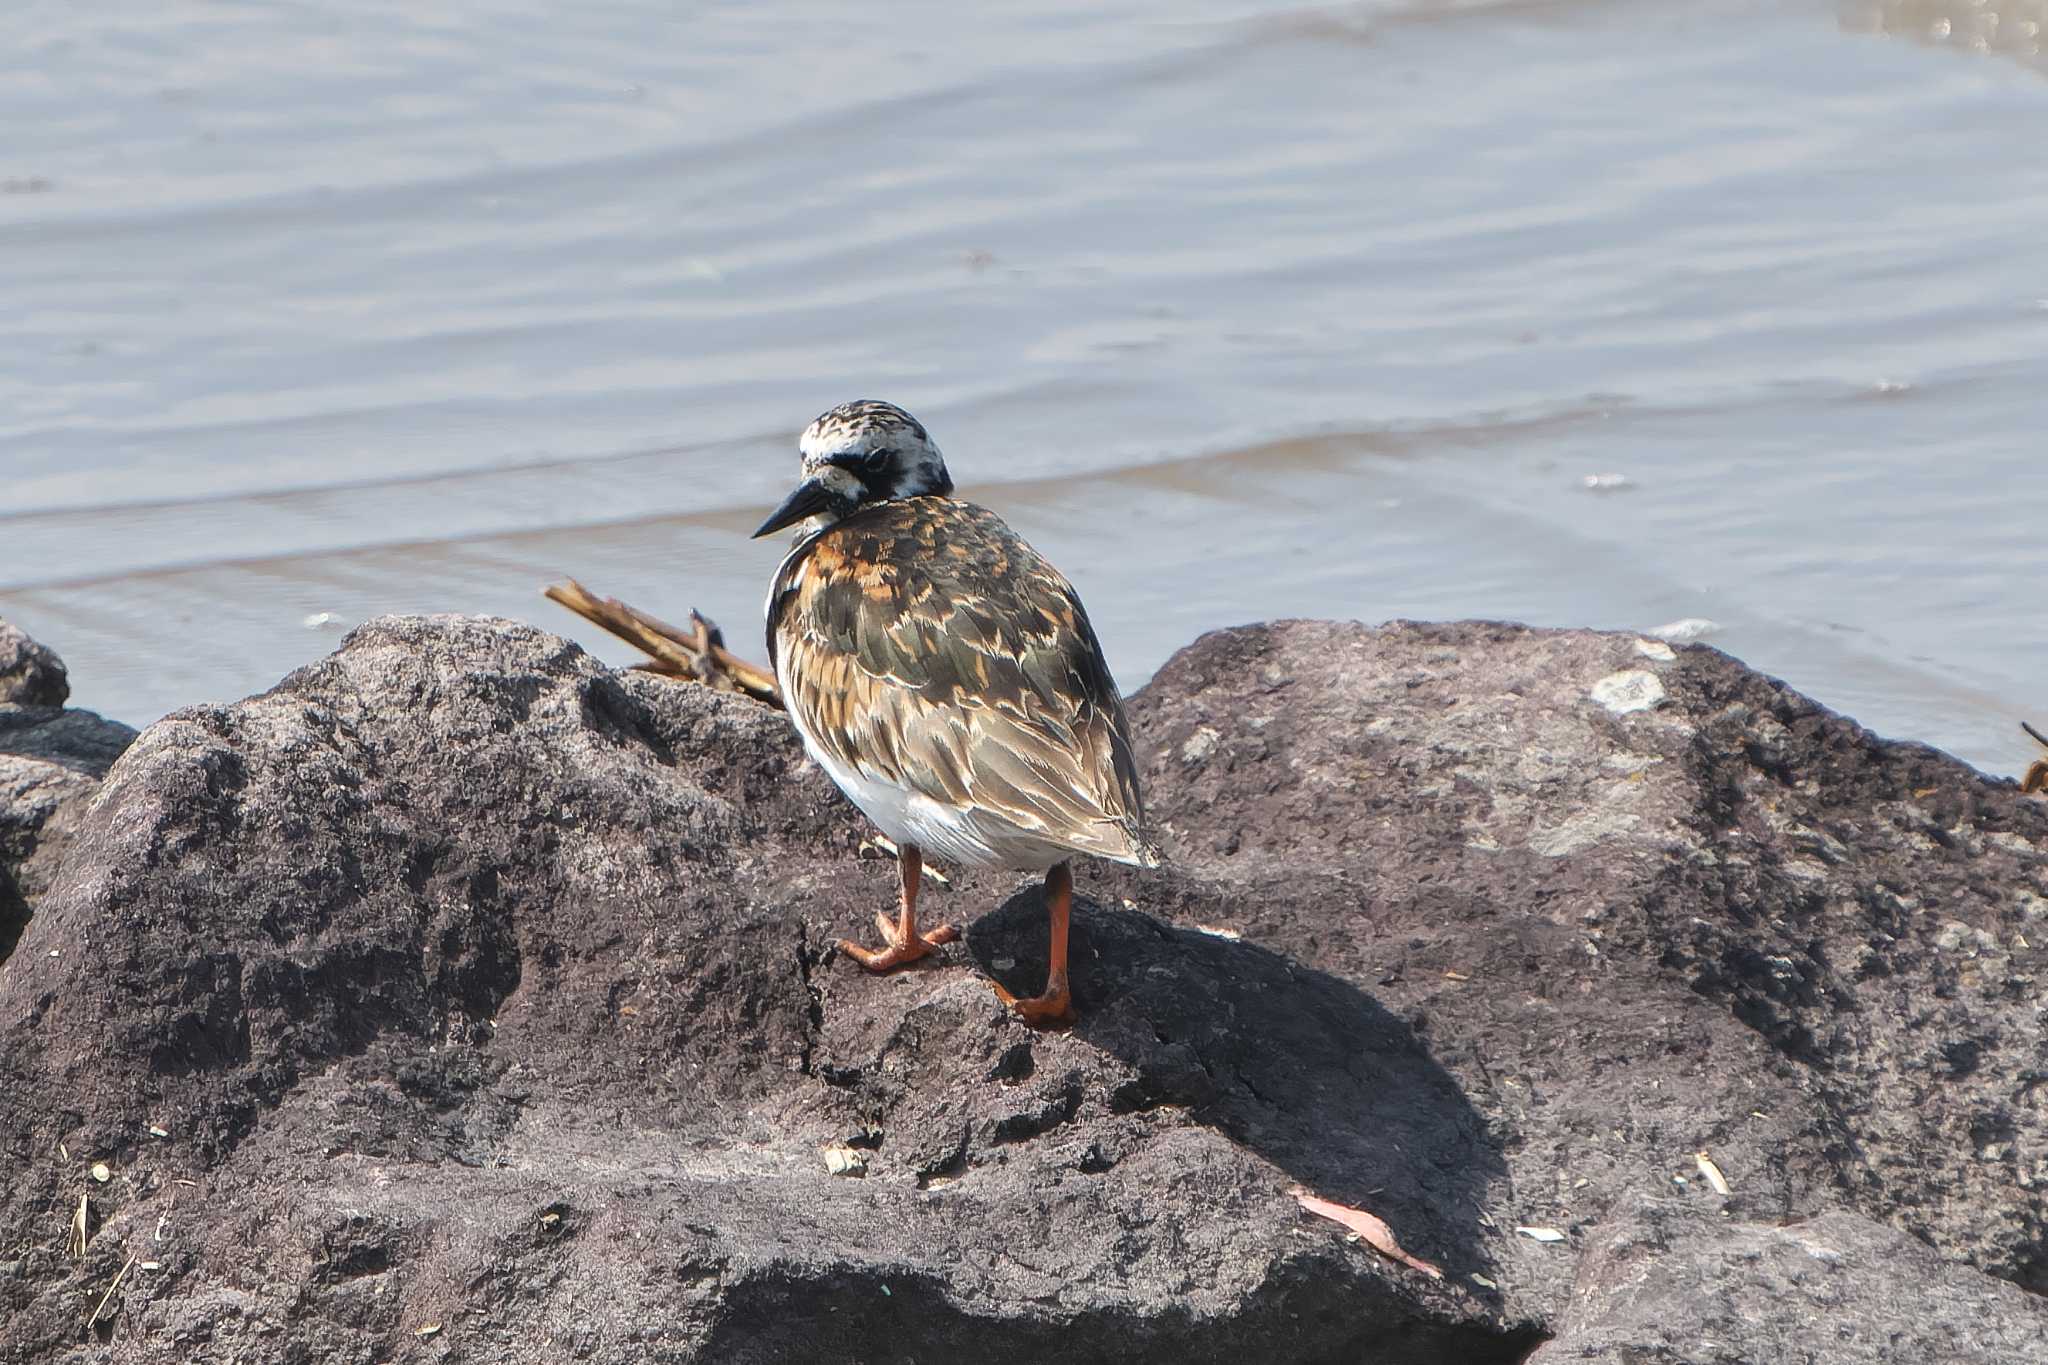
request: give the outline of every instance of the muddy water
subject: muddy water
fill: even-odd
[[[565,574],[671,616],[697,605],[750,646],[775,548],[744,536],[791,476],[795,429],[849,396],[892,397],[927,419],[967,493],[1000,508],[1078,581],[1127,686],[1204,628],[1277,615],[1492,617],[1644,629],[1691,617],[1717,624],[1709,639],[1876,727],[2011,773],[2032,759],[2015,720],[2048,720],[2048,450],[2048,65],[2039,54],[2048,3],[2016,3],[1216,3],[869,6],[480,3],[313,8],[160,3],[43,8],[0,66],[0,610],[67,656],[82,703],[140,723],[179,703],[244,695],[331,646],[338,628],[386,610],[498,611],[571,632],[614,660],[630,656],[535,595]]]

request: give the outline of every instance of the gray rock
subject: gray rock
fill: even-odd
[[[1599,1231],[1582,1261],[1569,1326],[1529,1357],[1529,1365],[1589,1361],[1699,1362],[1704,1365],[1770,1362],[1788,1365],[1868,1365],[1965,1360],[2021,1362],[2039,1357],[2048,1338],[2048,1302],[2006,1282],[1955,1265],[1906,1234],[1839,1210],[1782,1226],[1721,1222],[1696,1212],[1644,1206]]]
[[[2028,911],[2048,889],[2048,806],[1924,746],[1886,742],[1715,650],[1606,635],[1470,623],[1362,628],[1305,621],[1212,635],[1171,662],[1137,702],[1155,806],[1176,831],[1182,871],[1243,887],[1246,938],[1370,990],[1395,1015],[1410,1020],[1505,1147],[1516,1222],[1572,1229],[1603,1220],[1613,1199],[1685,1178],[1699,1195],[1693,1152],[1708,1149],[1733,1182],[1732,1212],[1756,1218],[1811,1216],[1840,1205],[1924,1239],[1952,1258],[2037,1290],[2048,1289],[2048,1115],[2039,1102],[2048,932]],[[1645,710],[1616,711],[1601,684],[1633,671],[1654,673],[1663,698]],[[1198,764],[1175,757],[1205,727],[1226,737]],[[1523,1261],[1558,1259],[1524,1238]],[[1321,886],[1321,916],[1298,909]]]
[[[57,655],[5,620],[0,620],[0,703],[45,707],[61,707],[70,695],[65,667]]]
[[[2039,1318],[2042,1261],[2039,969],[2028,909],[2048,891],[2042,806],[1925,748],[1886,744],[1710,649],[1522,627],[1284,624],[1210,635],[1177,657],[1131,705],[1173,865],[1157,872],[1080,868],[1072,1030],[1034,1034],[997,1007],[984,980],[1035,989],[1045,943],[1037,892],[983,873],[926,896],[929,914],[970,921],[963,944],[904,974],[871,978],[830,951],[891,901],[894,867],[856,854],[864,829],[773,713],[731,696],[605,669],[565,641],[510,623],[441,618],[376,621],[263,697],[168,716],[117,763],[0,984],[0,1219],[18,1233],[17,1273],[0,1279],[0,1360],[873,1360],[1059,1356],[1063,1361],[1518,1361],[1542,1341],[1617,1359],[1693,1359],[1651,1320],[1713,1328],[1730,1293],[1794,1344],[1819,1303],[1695,1272],[1729,1254],[1783,1259],[1778,1223],[1862,1229],[1835,1314],[1861,1314],[1903,1232],[1930,1247],[1902,1272],[1956,1311],[1945,1360],[2005,1360]],[[1294,1207],[1296,1185],[1377,1212],[1445,1281],[1399,1268]],[[1656,1315],[1631,1308],[1628,1268],[1654,1233]],[[162,1268],[130,1273],[87,1342],[78,1322],[131,1254]],[[94,1234],[81,1263],[63,1255],[64,1224],[85,1190]],[[832,1174],[825,1151],[859,1150],[866,1178]],[[1700,1150],[1727,1176],[1725,1197],[1701,1178]]]

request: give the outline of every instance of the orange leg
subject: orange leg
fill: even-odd
[[[1069,864],[1063,861],[1046,872],[1044,898],[1048,910],[1050,937],[1047,983],[1044,993],[1034,998],[1020,999],[993,982],[997,995],[1027,1023],[1039,1026],[1070,1020],[1072,1016],[1067,964],[1069,924],[1072,892],[1072,876]]]
[[[959,933],[953,926],[943,925],[925,934],[919,934],[916,922],[916,906],[921,886],[922,858],[916,845],[902,844],[899,851],[899,867],[901,879],[901,914],[893,921],[885,913],[878,913],[876,919],[886,946],[876,950],[866,949],[848,940],[838,941],[840,950],[858,961],[870,971],[881,972],[925,957],[938,947],[957,938]]]

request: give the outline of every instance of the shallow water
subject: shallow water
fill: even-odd
[[[1724,647],[1874,727],[2012,773],[2034,758],[2015,721],[2048,718],[2048,520],[2039,433],[2048,428],[2048,66],[2038,52],[2048,4],[1435,3],[936,6],[719,5],[679,21],[668,4],[467,3],[333,11],[251,4],[40,6],[0,63],[0,611],[65,654],[80,703],[138,723],[185,702],[242,696],[332,646],[338,628],[388,610],[492,611],[542,622],[619,661],[633,655],[536,596],[564,575],[672,618],[699,606],[750,652],[776,547],[745,536],[793,475],[795,430],[841,398],[888,396],[926,419],[966,493],[999,508],[1077,581],[1127,688],[1204,628],[1277,615],[1483,617],[1635,628],[1706,617]]]

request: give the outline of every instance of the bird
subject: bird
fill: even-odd
[[[899,851],[899,914],[878,913],[879,949],[841,939],[839,950],[874,973],[916,962],[959,936],[952,924],[920,930],[917,909],[924,861],[1041,873],[1051,935],[1045,989],[1024,999],[991,982],[1002,1001],[1029,1025],[1048,1026],[1073,1018],[1067,955],[1074,856],[1092,856],[1141,867],[1160,866],[1161,850],[1148,834],[1128,719],[1098,639],[1074,587],[994,512],[957,497],[945,460],[923,424],[895,404],[863,399],[834,406],[814,420],[799,437],[800,481],[759,527],[755,539],[795,527],[794,541],[775,571],[766,605],[768,653],[781,694],[807,753]]]

